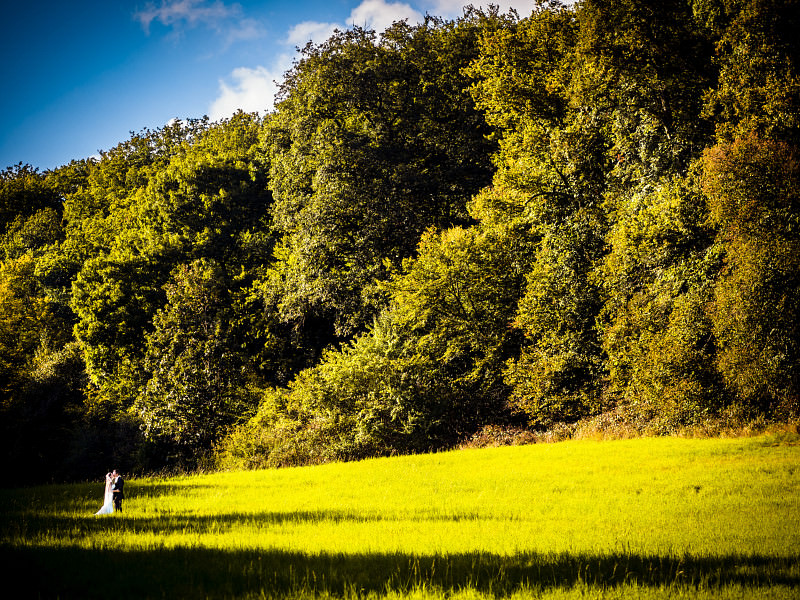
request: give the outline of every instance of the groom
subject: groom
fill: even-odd
[[[116,470],[112,470],[112,474],[113,490],[112,488],[114,505],[116,511],[122,512],[122,504],[124,497],[124,479],[118,474]]]

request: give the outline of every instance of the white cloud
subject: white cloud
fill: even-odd
[[[432,15],[448,18],[456,17],[463,13],[463,8],[465,4],[463,0],[433,0],[420,2],[421,8]],[[494,4],[499,4],[499,2],[494,2]],[[477,2],[473,2],[472,4],[477,4]]]
[[[380,33],[390,26],[393,22],[406,19],[411,23],[421,22],[425,18],[423,14],[406,3],[398,2],[388,2],[384,0],[365,0],[352,10],[345,24],[327,23],[312,21],[306,21],[299,23],[291,28],[287,37],[287,43],[296,46],[302,46],[309,41],[319,44],[328,39],[337,28],[343,30],[355,25],[369,29],[373,29]],[[460,4],[462,0],[455,0]]]
[[[226,41],[228,44],[241,41],[247,41],[260,38],[265,35],[265,30],[259,22],[253,19],[242,19],[228,27],[225,33],[226,37]]]
[[[145,9],[138,11],[134,14],[134,19],[140,22],[145,31],[149,33],[150,26],[156,21],[167,27],[176,27],[183,26],[194,27],[200,24],[216,29],[219,22],[240,15],[241,9],[238,4],[227,6],[219,0],[210,3],[206,0],[162,0],[158,6],[153,3],[148,3]]]
[[[382,32],[395,21],[406,19],[411,23],[422,22],[424,15],[407,4],[399,2],[388,3],[384,0],[365,0],[351,12],[348,22],[348,26],[354,25],[373,29],[378,32]]]
[[[479,8],[487,9],[490,4],[495,5],[500,9],[501,13],[507,12],[510,8],[514,8],[522,18],[531,14],[535,4],[534,0],[474,0],[471,2],[468,0],[421,0],[419,3],[420,9],[432,15],[439,16],[446,18],[455,18],[461,16],[465,5],[471,4]],[[568,5],[574,3],[574,0],[561,0]]]
[[[303,47],[308,41],[312,41],[318,44],[323,42],[329,38],[337,28],[342,29],[342,26],[332,23],[326,23],[310,21],[304,21],[292,27],[289,32],[286,40],[289,45]]]
[[[240,109],[246,112],[263,112],[272,109],[277,88],[277,81],[281,81],[285,70],[284,64],[287,68],[291,61],[290,56],[286,55],[277,60],[273,69],[260,66],[253,68],[241,67],[234,70],[229,78],[234,82],[220,81],[220,94],[212,104],[209,111],[209,115],[212,120],[227,118]]]
[[[185,30],[200,27],[212,30],[223,39],[225,49],[236,42],[255,40],[264,36],[267,32],[260,22],[254,19],[244,17],[241,5],[237,3],[227,5],[220,0],[161,0],[158,6],[150,1],[145,8],[134,13],[133,18],[141,24],[145,32],[148,36],[153,23],[158,23],[171,30],[171,37],[179,39]]]

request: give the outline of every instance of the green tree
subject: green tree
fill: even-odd
[[[800,172],[796,147],[751,136],[707,150],[705,155],[704,188],[709,198],[711,217],[719,228],[725,251],[725,266],[716,285],[711,317],[720,348],[718,366],[726,381],[746,404],[762,409],[776,409],[785,414],[797,413],[800,394],[800,260]]]
[[[59,340],[44,339],[38,344],[27,362],[13,393],[5,398],[0,408],[0,449],[4,457],[0,472],[4,485],[37,484],[50,480],[67,480],[87,477],[93,468],[104,468],[95,462],[99,456],[81,455],[85,462],[78,460],[79,452],[75,444],[77,437],[87,430],[83,417],[83,389],[85,385],[85,371],[79,347],[73,342],[64,344]]]
[[[153,315],[164,302],[162,286],[165,278],[163,271],[168,266],[152,257],[118,250],[108,255],[103,255],[85,262],[73,284],[71,306],[77,317],[75,334],[82,347],[90,380],[96,392],[91,395],[95,403],[110,403],[111,410],[120,413],[127,409],[144,383],[141,361],[143,355],[144,335],[151,327]]]
[[[407,259],[387,287],[391,303],[367,331],[339,348],[326,350],[316,365],[299,373],[286,388],[272,391],[264,397],[256,417],[232,433],[223,446],[222,464],[280,465],[331,460],[347,460],[398,452],[425,451],[450,446],[489,423],[507,423],[517,418],[507,404],[508,389],[503,380],[505,361],[519,352],[520,334],[509,326],[524,285],[526,237],[512,224],[492,220],[493,207],[504,201],[493,194],[473,204],[473,216],[484,219],[485,227],[456,227],[440,232],[430,229],[422,236],[417,259]]]
[[[511,389],[511,403],[527,413],[531,422],[542,426],[560,420],[574,420],[597,409],[602,371],[602,352],[594,323],[601,304],[600,288],[588,277],[604,250],[603,237],[606,227],[601,197],[605,188],[606,145],[600,111],[575,105],[572,83],[579,69],[577,58],[580,24],[575,12],[558,3],[541,2],[529,17],[483,37],[480,58],[470,67],[477,81],[472,90],[479,107],[486,111],[488,121],[501,132],[500,151],[494,160],[500,166],[493,182],[498,194],[515,200],[516,205],[510,215],[527,223],[526,243],[534,247],[525,272],[526,286],[511,322],[525,335],[519,357],[510,357],[505,378]]]
[[[168,128],[150,144],[135,148],[147,156],[151,146],[170,155],[142,172],[133,166],[129,167],[130,178],[143,177],[121,200],[115,197],[106,216],[98,218],[92,226],[99,234],[101,254],[84,261],[73,286],[72,306],[78,317],[76,333],[84,348],[89,374],[98,391],[97,400],[110,400],[120,412],[128,408],[146,382],[147,376],[143,367],[145,338],[153,329],[153,316],[167,301],[164,287],[172,270],[179,264],[205,258],[224,265],[228,284],[233,289],[246,289],[253,283],[263,262],[270,260],[272,244],[267,217],[272,198],[266,187],[266,168],[260,167],[255,151],[261,122],[256,116],[240,113],[232,118],[179,138],[180,147],[173,147],[173,130]]]
[[[707,223],[708,211],[694,172],[688,177],[673,176],[637,193],[620,206],[615,215],[615,224],[608,236],[611,249],[598,273],[608,295],[599,321],[603,324],[603,345],[608,357],[609,396],[624,407],[633,420],[650,428],[664,430],[712,416],[726,403],[726,393],[716,367],[716,340],[705,308],[712,298],[715,279],[721,265],[720,249],[714,245],[714,233]]]
[[[60,211],[62,199],[58,189],[49,181],[47,176],[30,165],[19,163],[0,172],[0,233],[4,232],[7,226],[18,217],[24,219],[42,209],[49,209]]]
[[[588,93],[593,101],[604,108],[634,114],[641,112],[656,120],[666,136],[692,140],[707,135],[707,124],[697,118],[702,105],[702,94],[713,82],[712,43],[696,19],[692,0],[584,0],[576,10],[581,22],[581,55],[590,76],[584,83],[583,94]]]
[[[698,12],[705,21],[716,42],[716,63],[719,69],[719,82],[705,94],[706,114],[717,121],[717,132],[722,142],[729,143],[753,133],[763,138],[780,139],[798,145],[800,129],[800,45],[796,33],[800,25],[800,6],[792,0],[705,0],[698,3]]]
[[[71,341],[71,320],[62,312],[60,304],[48,295],[37,274],[36,252],[34,248],[19,256],[0,262],[0,449],[4,457],[1,473],[6,484],[31,483],[52,477],[60,478],[82,474],[67,468],[68,450],[81,418],[84,371],[79,349]],[[37,215],[52,209],[43,209]]]
[[[167,303],[154,317],[154,330],[147,337],[147,349],[144,365],[148,377],[146,386],[139,395],[134,408],[143,421],[146,436],[152,438],[166,437],[176,445],[185,459],[195,460],[219,441],[226,430],[250,409],[245,386],[247,381],[242,381],[243,359],[232,347],[230,301],[223,272],[215,262],[207,259],[199,259],[175,268],[170,282],[166,285]]]
[[[286,320],[296,322],[314,316],[333,324],[331,335],[345,337],[364,327],[386,302],[374,283],[387,278],[386,260],[396,267],[414,252],[421,233],[430,225],[442,227],[467,220],[465,207],[469,197],[489,181],[492,169],[489,154],[493,146],[485,137],[489,130],[464,89],[469,83],[461,71],[476,54],[477,33],[496,17],[473,13],[452,24],[429,17],[417,27],[398,22],[381,35],[358,28],[335,33],[325,44],[307,46],[283,85],[276,113],[268,122],[264,138],[271,162],[271,186],[276,198],[275,225],[283,235],[279,257],[283,267],[275,282],[283,298],[281,309]]]
[[[698,2],[700,15],[716,40],[716,62],[719,67],[718,83],[704,96],[707,117],[715,119],[718,144],[704,152],[702,167],[703,189],[707,197],[711,222],[717,230],[715,245],[725,264],[719,272],[707,312],[718,347],[716,364],[727,385],[741,403],[752,410],[784,417],[798,412],[797,337],[798,306],[795,300],[798,276],[797,149],[800,138],[798,107],[800,103],[799,48],[796,33],[800,19],[798,3],[778,0],[731,0]]]
[[[42,338],[50,334],[49,328],[54,324],[50,321],[50,302],[40,293],[38,284],[34,276],[35,263],[32,257],[27,255],[0,263],[0,392],[4,402],[24,376],[26,368]]]
[[[414,373],[416,388],[411,398],[428,423],[427,436],[434,435],[446,445],[473,433],[486,424],[505,424],[514,418],[508,403],[509,390],[502,376],[506,361],[518,355],[521,341],[520,333],[511,327],[524,286],[524,275],[530,265],[533,248],[526,225],[515,222],[497,223],[487,219],[476,226],[467,229],[456,227],[438,233],[430,231],[423,236],[417,259],[406,261],[403,274],[391,282],[391,318],[404,344],[400,358],[407,364],[400,371]],[[488,192],[473,207],[474,216],[487,216]]]
[[[665,429],[714,412],[724,401],[721,382],[714,366],[716,345],[704,308],[709,299],[720,254],[712,248],[713,234],[705,223],[708,213],[694,176],[689,173],[701,150],[712,138],[714,123],[702,117],[702,93],[712,85],[716,74],[712,58],[713,44],[703,23],[698,20],[692,1],[627,0],[620,2],[588,0],[578,10],[581,27],[578,76],[574,80],[574,96],[582,105],[596,107],[606,141],[604,208],[607,222],[604,251],[589,277],[601,291],[602,307],[597,316],[598,337],[604,356],[604,404],[621,406],[632,420]]]

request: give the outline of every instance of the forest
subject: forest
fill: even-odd
[[[85,479],[115,468],[125,472],[276,467],[439,450],[486,438],[505,438],[573,428],[583,423],[652,435],[718,423],[787,422],[800,417],[800,9],[793,0],[583,0],[572,5],[537,0],[530,14],[466,7],[458,20],[427,16],[421,24],[398,22],[382,33],[355,27],[300,49],[271,110],[212,122],[208,118],[176,120],[158,129],[135,132],[112,149],[44,172],[20,162],[0,173],[0,439],[3,484]]]

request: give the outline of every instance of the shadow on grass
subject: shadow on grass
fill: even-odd
[[[532,589],[567,588],[586,583],[604,588],[631,585],[662,589],[674,585],[719,588],[731,585],[756,587],[783,586],[800,591],[800,555],[793,549],[780,558],[746,554],[708,557],[643,555],[630,552],[541,554],[532,552],[506,556],[483,552],[438,555],[407,553],[329,553],[311,554],[266,548],[233,550],[182,547],[144,551],[81,548],[81,539],[114,539],[143,533],[166,537],[175,534],[222,533],[234,528],[238,538],[250,528],[269,527],[289,523],[358,523],[398,519],[456,521],[481,518],[477,515],[428,515],[390,516],[352,511],[330,511],[231,513],[210,516],[166,512],[156,515],[131,512],[103,517],[62,515],[9,509],[0,513],[0,579],[7,589],[21,590],[14,598],[109,598],[108,581],[114,581],[114,598],[218,598],[330,594],[351,597],[364,592],[408,592],[422,587],[450,592],[469,588],[502,598],[524,587]]]
[[[678,585],[712,589],[733,585],[749,587],[782,586],[800,588],[800,564],[797,559],[741,555],[703,558],[646,556],[622,553],[597,555],[525,553],[509,556],[480,553],[434,555],[392,554],[313,554],[265,549],[228,551],[199,548],[181,548],[150,551],[116,551],[67,548],[15,547],[0,544],[0,574],[5,585],[23,591],[18,597],[109,599],[109,582],[113,582],[113,598],[216,598],[328,594],[352,597],[362,593],[408,592],[422,587],[450,592],[468,588],[501,598],[521,588],[542,589],[589,584],[605,588],[627,585],[661,588]]]
[[[198,515],[165,509],[157,513],[142,514],[130,509],[120,514],[96,516],[91,512],[72,514],[55,514],[42,510],[22,510],[17,506],[15,510],[7,510],[0,514],[0,542],[24,539],[31,541],[69,531],[72,541],[77,537],[101,534],[117,535],[134,534],[153,534],[158,535],[224,533],[231,530],[256,529],[287,524],[311,524],[334,523],[354,524],[387,521],[418,522],[458,522],[490,519],[490,517],[473,513],[455,514],[428,514],[424,513],[402,514],[388,516],[375,512],[327,510],[321,511],[290,511],[238,512],[213,515]]]

